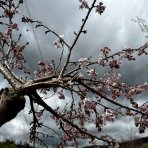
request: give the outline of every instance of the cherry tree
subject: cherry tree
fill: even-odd
[[[68,43],[64,38],[64,36],[57,33],[39,20],[35,20],[19,13],[19,7],[25,2],[22,0],[0,0],[0,10],[2,13],[0,16],[0,24],[2,29],[0,31],[0,72],[4,79],[7,80],[10,85],[6,88],[1,89],[0,94],[0,126],[1,126],[12,119],[16,117],[17,113],[25,107],[25,96],[28,96],[30,101],[30,110],[29,114],[31,114],[33,118],[30,124],[30,135],[29,139],[31,143],[35,143],[36,140],[40,141],[46,147],[46,143],[40,138],[43,136],[48,136],[48,132],[47,134],[38,131],[44,127],[53,131],[59,138],[61,146],[65,146],[68,141],[78,146],[79,139],[85,139],[89,140],[90,144],[99,144],[101,140],[106,143],[110,148],[116,148],[119,146],[117,140],[112,138],[110,135],[104,135],[94,134],[87,129],[87,123],[91,123],[95,126],[96,131],[100,132],[107,122],[115,122],[119,117],[132,116],[135,123],[135,126],[139,128],[139,133],[144,133],[144,132],[148,125],[148,106],[147,102],[140,105],[134,100],[134,96],[142,93],[148,90],[148,83],[139,84],[132,86],[124,82],[124,79],[117,69],[122,69],[122,64],[126,61],[135,61],[138,56],[147,55],[148,42],[138,48],[125,48],[115,53],[108,47],[104,47],[101,49],[97,59],[94,62],[91,57],[80,58],[77,62],[72,60],[72,53],[81,35],[85,35],[87,32],[85,28],[86,23],[91,13],[95,13],[101,17],[103,17],[103,13],[106,8],[103,2],[93,0],[91,4],[86,1],[88,0],[79,0],[79,11],[86,10],[86,14],[82,21],[79,30],[74,32],[75,37],[72,43]],[[44,29],[45,34],[53,34],[57,39],[53,43],[55,48],[59,48],[62,52],[59,56],[59,63],[55,64],[55,59],[52,59],[52,62],[48,61],[39,60],[37,64],[39,68],[32,74],[26,66],[28,61],[25,59],[24,52],[29,41],[22,45],[20,44],[23,34],[20,34],[17,39],[14,34],[19,31],[20,28],[14,18],[21,15],[22,19],[22,23],[29,23],[34,24],[35,28],[40,29],[40,28]],[[52,107],[50,103],[46,103],[46,98],[49,94],[49,92],[53,92],[57,99],[63,100],[63,104],[65,105],[64,109]],[[60,131],[60,135],[55,129],[50,128],[50,124],[45,126],[41,119],[47,112],[49,122],[54,122]],[[108,69],[108,73],[104,73],[103,77],[99,77],[98,72],[98,69],[102,67]],[[66,94],[70,94],[71,102],[68,104],[65,103]],[[122,98],[129,102],[127,106],[125,103],[118,98]],[[34,108],[37,104],[42,108]],[[108,106],[105,101],[113,105]],[[64,58],[64,52],[68,53]],[[20,77],[18,73],[24,74]]]

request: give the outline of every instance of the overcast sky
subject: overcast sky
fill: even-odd
[[[99,54],[99,49],[106,46],[110,47],[114,52],[121,50],[125,46],[133,48],[137,48],[144,44],[147,40],[144,33],[142,33],[138,25],[130,20],[136,18],[137,16],[143,18],[148,24],[148,10],[147,8],[148,4],[148,0],[103,0],[103,1],[106,6],[106,10],[101,16],[94,12],[90,17],[85,27],[88,33],[86,35],[82,35],[80,39],[74,49],[73,54],[73,59],[77,60],[82,57],[86,57],[92,55],[94,59],[97,59]],[[27,0],[27,4],[32,18],[40,20],[48,26],[59,34],[64,35],[64,39],[69,43],[71,43],[75,36],[73,31],[77,32],[81,24],[81,19],[85,17],[86,11],[79,10],[79,1],[77,0]],[[20,24],[19,17],[15,19],[19,22],[21,28],[20,32],[24,33],[23,34],[23,41],[30,42],[30,44],[27,48],[25,52],[25,56],[29,61],[30,69],[35,70],[36,66],[36,62],[43,57],[44,60],[51,61],[53,57],[57,59],[61,52],[59,49],[54,49],[53,42],[56,38],[52,35],[45,35],[42,28],[36,30],[37,39],[41,50],[42,56],[40,53],[31,25],[27,24]],[[6,138],[10,138],[19,140],[28,138],[28,134],[29,126],[26,124],[30,122],[27,114],[29,109],[26,104],[26,108],[22,112],[18,114],[17,118],[6,124],[0,129],[0,139]],[[142,56],[134,63],[125,63],[123,68],[122,73],[125,79],[131,84],[133,84],[148,81],[148,66],[147,68],[148,61],[146,56]],[[125,126],[123,120],[119,120],[115,125],[109,124],[103,131],[119,137],[119,132],[123,134],[124,127],[122,131],[118,124]],[[21,13],[27,16],[29,15],[24,4],[20,9]],[[7,82],[1,80],[0,88],[8,86]],[[130,119],[126,119],[127,123],[131,123]],[[57,106],[63,103],[57,101]],[[140,98],[146,99],[144,94]],[[90,129],[94,130],[93,129],[90,124]],[[25,30],[29,29],[29,31]]]

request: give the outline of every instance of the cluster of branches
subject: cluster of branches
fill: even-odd
[[[100,55],[96,61],[92,61],[91,57],[82,58],[77,61],[72,61],[71,56],[75,46],[81,35],[86,34],[85,25],[94,8],[97,14],[102,15],[106,8],[102,2],[97,3],[97,0],[93,0],[90,5],[84,0],[79,0],[81,10],[86,9],[86,16],[82,19],[82,23],[79,30],[74,32],[75,38],[72,43],[67,43],[62,36],[43,24],[41,21],[35,20],[26,16],[22,16],[22,23],[30,23],[34,24],[36,28],[44,28],[46,34],[54,34],[57,38],[54,42],[55,48],[60,48],[62,52],[59,56],[59,62],[57,66],[54,62],[50,63],[47,61],[40,61],[37,63],[39,67],[34,74],[34,76],[30,80],[17,76],[16,69],[21,71],[25,75],[29,75],[30,73],[26,67],[27,62],[23,54],[24,49],[29,43],[23,45],[19,44],[22,37],[21,33],[18,38],[13,38],[15,31],[19,32],[19,28],[14,18],[19,14],[18,8],[25,1],[21,0],[16,1],[12,0],[0,0],[0,8],[3,13],[0,17],[0,25],[4,28],[0,32],[0,72],[10,85],[9,89],[6,88],[1,91],[0,106],[0,125],[2,125],[16,116],[19,111],[24,108],[25,101],[17,101],[26,99],[23,96],[27,95],[30,100],[30,105],[31,109],[29,113],[33,115],[33,120],[30,124],[30,142],[35,143],[36,139],[46,146],[46,145],[39,136],[44,136],[45,134],[41,132],[38,132],[39,128],[45,127],[51,130],[59,137],[62,147],[68,141],[72,142],[77,145],[79,139],[89,139],[92,144],[102,141],[106,142],[110,148],[118,147],[117,140],[108,135],[98,136],[88,131],[86,124],[91,123],[95,125],[97,131],[100,132],[107,121],[113,122],[118,119],[119,116],[132,116],[136,126],[138,127],[140,134],[144,132],[148,125],[148,105],[146,101],[143,105],[139,105],[134,99],[134,96],[148,90],[148,83],[146,82],[140,85],[131,86],[124,82],[121,74],[117,73],[121,67],[124,60],[132,61],[136,60],[135,52],[138,56],[147,55],[148,42],[136,49],[128,48],[124,49],[117,53],[111,54],[111,50],[109,47],[105,47],[100,50]],[[53,92],[57,99],[63,99],[63,105],[68,91],[71,95],[71,103],[62,110],[59,107],[55,108],[51,107],[51,104],[45,103],[45,98],[40,96],[41,93],[48,94],[49,90]],[[44,125],[41,119],[45,112],[49,112],[49,121],[55,122],[57,126],[63,132],[60,136],[55,129],[51,129],[49,125]],[[7,119],[4,118],[7,113],[6,110],[10,108],[10,106],[15,105],[11,102],[15,102],[20,107],[13,115],[9,115]],[[101,67],[107,67],[109,72],[104,74],[103,78],[99,78],[97,69]],[[42,110],[36,110],[34,105],[37,104],[43,108]],[[127,100],[128,106],[124,104],[119,97]],[[67,56],[63,58],[63,52],[67,50]],[[105,101],[111,104],[110,106],[106,105]]]

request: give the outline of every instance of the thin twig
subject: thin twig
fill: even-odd
[[[71,46],[69,47],[68,52],[69,50],[66,61],[59,75],[59,79],[60,78],[63,76],[64,72],[65,71],[67,66],[69,63],[69,62],[71,55],[72,50],[76,44],[80,36],[80,35],[83,31],[83,29],[85,25],[92,10],[93,9],[96,2],[96,0],[94,0],[90,8],[89,8],[85,18],[83,22],[77,35],[76,36],[76,37],[73,42]]]

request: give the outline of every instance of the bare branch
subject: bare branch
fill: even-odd
[[[60,73],[59,77],[60,79],[63,75],[66,68],[69,63],[69,62],[71,55],[72,50],[77,42],[80,36],[80,35],[83,31],[83,29],[85,25],[92,10],[93,9],[96,2],[96,0],[94,0],[90,8],[89,8],[85,18],[81,26],[79,31],[74,40],[72,44],[69,48],[68,51],[70,53],[68,53],[66,61]]]

